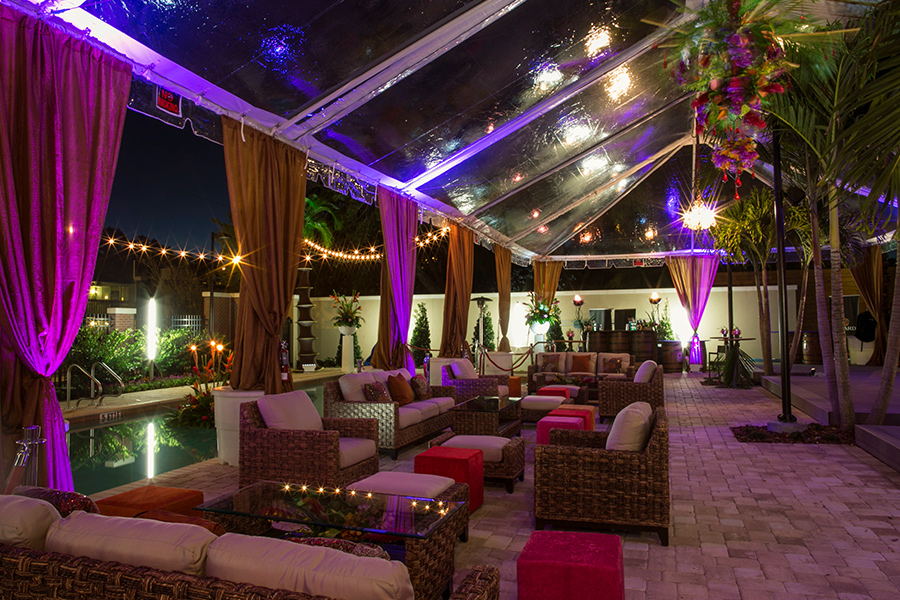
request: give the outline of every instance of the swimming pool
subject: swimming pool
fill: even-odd
[[[165,422],[168,413],[162,412],[157,414],[100,426],[73,428],[66,434],[75,490],[88,495],[153,476],[216,457],[216,429],[190,428],[171,428]]]

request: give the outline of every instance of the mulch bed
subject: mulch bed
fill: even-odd
[[[810,424],[804,432],[784,433],[770,432],[765,426],[749,425],[730,427],[736,438],[739,442],[762,443],[783,443],[792,444],[796,443],[815,444],[854,444],[854,430],[844,431],[835,426],[825,426],[818,424]]]

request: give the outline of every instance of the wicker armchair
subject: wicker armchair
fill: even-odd
[[[458,401],[462,402],[478,396],[504,397],[509,398],[509,375],[482,375],[478,377],[461,379],[455,378],[449,369],[451,365],[443,365],[441,373],[443,386],[451,386],[455,388]],[[506,386],[506,393],[501,395],[499,386]]]
[[[557,429],[550,431],[550,445],[536,445],[534,452],[534,509],[536,529],[542,529],[550,522],[582,526],[588,524],[615,529],[649,530],[657,533],[663,546],[667,546],[670,520],[670,495],[668,449],[668,423],[665,408],[656,408],[649,440],[642,452],[604,450],[608,433]]]
[[[268,429],[259,410],[257,401],[242,403],[240,410],[240,439],[239,486],[243,487],[264,480],[304,483],[341,487],[348,483],[375,473],[379,471],[379,459],[377,454],[360,462],[342,469],[340,463],[339,437],[366,438],[378,441],[378,423],[373,419],[352,419],[322,418],[323,430],[302,430]]]
[[[395,461],[401,449],[439,432],[451,426],[451,414],[447,412],[401,429],[399,425],[399,404],[395,402],[353,402],[344,400],[339,383],[336,381],[324,382],[324,414],[329,417],[377,419],[377,444],[380,450],[388,452]],[[452,397],[459,403],[455,388],[446,386],[430,386],[435,397]]]
[[[623,408],[635,402],[647,402],[654,409],[665,406],[663,367],[658,365],[650,382],[644,383],[636,383],[632,380],[601,380],[597,382],[598,396],[598,415],[605,416],[614,416]]]

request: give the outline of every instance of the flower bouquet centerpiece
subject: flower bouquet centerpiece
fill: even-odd
[[[525,319],[526,323],[536,335],[543,335],[547,332],[553,319],[554,309],[558,304],[558,300],[548,301],[533,292],[529,292],[529,301],[525,303],[526,307],[526,314]]]
[[[342,335],[353,335],[364,321],[361,315],[361,307],[359,303],[359,293],[354,291],[353,295],[349,297],[343,295],[339,295],[335,292],[330,296],[333,301],[332,307],[337,309],[336,314],[332,319],[334,327],[337,327]]]

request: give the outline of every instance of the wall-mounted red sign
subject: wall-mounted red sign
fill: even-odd
[[[181,116],[181,96],[157,86],[156,100],[156,104],[159,109],[176,116]]]

